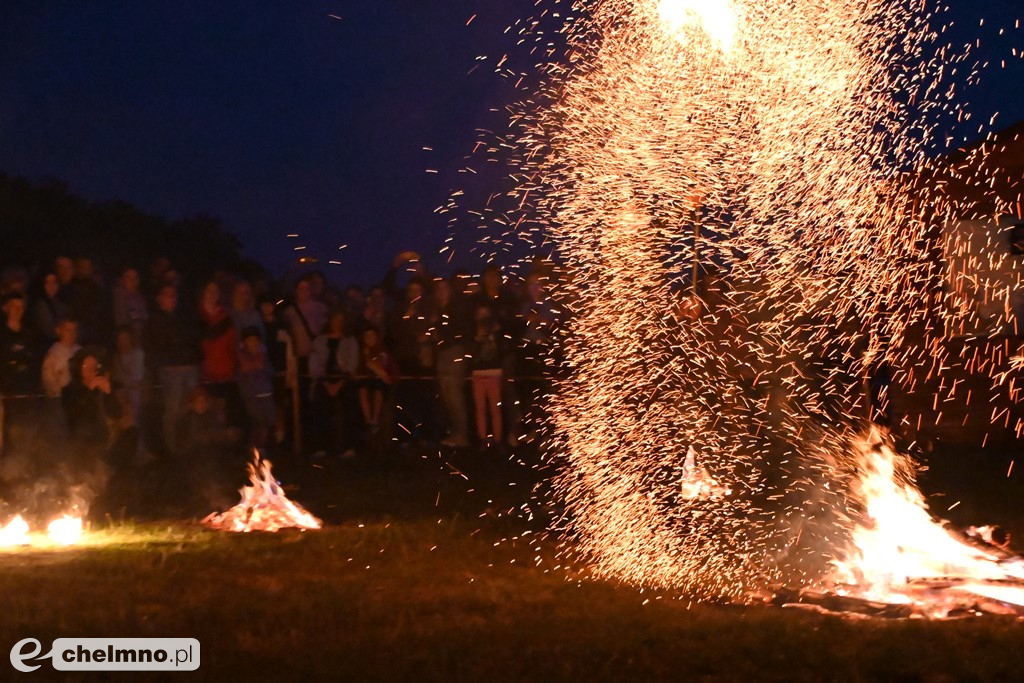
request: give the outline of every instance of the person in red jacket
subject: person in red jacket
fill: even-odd
[[[221,288],[212,280],[202,289],[199,305],[202,361],[201,368],[201,380],[212,398],[217,414],[223,415],[226,422],[233,427],[241,427],[244,421],[244,414],[238,386],[238,353],[239,345],[238,332],[228,309],[223,303]]]

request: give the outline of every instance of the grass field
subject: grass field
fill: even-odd
[[[587,579],[560,564],[551,545],[519,518],[502,514],[524,499],[533,471],[468,455],[448,463],[409,453],[369,460],[313,466],[281,464],[279,476],[303,484],[293,495],[331,523],[321,532],[237,535],[209,532],[185,522],[97,522],[84,547],[66,550],[0,552],[0,650],[30,636],[48,645],[56,637],[194,637],[202,644],[202,667],[197,673],[167,675],[167,680],[488,680],[897,681],[1024,680],[1024,627],[1011,619],[991,618],[946,622],[856,621],[767,607],[706,606]],[[988,492],[968,512],[998,514],[997,497]],[[955,463],[944,470],[952,482],[975,487]],[[58,675],[46,664],[30,676],[42,680]],[[4,661],[0,681],[16,675]],[[967,468],[983,479],[988,468]],[[1014,495],[1008,483],[996,494]],[[936,467],[931,482],[944,476]],[[172,495],[161,502],[173,509]]]

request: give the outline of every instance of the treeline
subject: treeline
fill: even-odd
[[[0,173],[0,265],[35,267],[50,263],[56,255],[89,255],[105,273],[115,273],[125,266],[144,266],[163,257],[176,264],[187,265],[190,272],[204,275],[225,269],[236,272],[251,272],[256,265],[243,259],[241,241],[225,228],[220,219],[203,214],[174,221],[148,214],[123,201],[92,202],[73,193],[64,182],[57,180],[33,181]]]

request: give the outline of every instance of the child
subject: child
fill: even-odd
[[[77,343],[78,327],[74,321],[65,318],[56,325],[56,332],[58,339],[50,348],[45,355],[42,367],[42,382],[46,395],[51,398],[61,398],[63,389],[71,382],[70,361],[82,347]]]
[[[363,331],[361,338],[360,378],[358,392],[361,411],[365,423],[372,434],[377,433],[383,406],[384,396],[398,378],[398,372],[393,357],[381,344],[379,334],[375,328],[370,327]]]
[[[276,421],[276,407],[274,401],[274,373],[270,363],[267,350],[262,341],[259,329],[253,325],[242,330],[242,344],[239,350],[239,385],[242,398],[251,425],[250,438],[250,445],[255,448],[265,448]]]
[[[138,347],[136,335],[133,328],[127,325],[119,328],[116,335],[116,351],[112,364],[112,378],[120,396],[122,396],[130,411],[134,424],[138,426],[142,400],[142,389],[145,372],[145,360],[143,350]]]

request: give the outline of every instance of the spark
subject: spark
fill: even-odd
[[[579,0],[557,31],[566,37],[565,60],[553,60],[537,74],[510,74],[526,91],[505,132],[480,129],[473,156],[507,171],[506,187],[464,213],[473,230],[486,233],[473,250],[492,261],[518,243],[556,245],[559,266],[559,304],[574,315],[559,333],[564,366],[550,401],[547,438],[559,472],[553,486],[568,551],[586,558],[596,574],[644,587],[674,589],[701,599],[750,600],[781,583],[908,599],[909,587],[877,578],[856,585],[850,577],[869,575],[903,535],[919,532],[934,544],[921,552],[942,557],[948,534],[928,512],[914,481],[914,462],[893,449],[889,465],[874,462],[886,436],[866,431],[890,397],[882,390],[873,406],[865,394],[869,379],[885,367],[896,386],[932,408],[900,416],[900,428],[989,418],[990,426],[1009,427],[1007,401],[994,393],[990,410],[960,410],[990,399],[964,380],[965,373],[1012,386],[1013,355],[999,335],[1014,325],[1012,298],[1024,275],[992,222],[1016,211],[1019,198],[999,166],[1011,141],[994,136],[975,149],[941,133],[944,120],[972,120],[960,91],[979,79],[978,44],[957,48],[943,42],[943,15],[937,3],[794,0],[782,6],[749,0]],[[532,49],[552,49],[540,18],[511,26]],[[953,564],[979,575],[977,587],[1003,575],[986,559]],[[437,211],[458,220],[462,191]],[[905,499],[877,513],[873,507],[895,492]],[[870,464],[883,481],[864,480],[861,470]],[[889,530],[881,539],[865,532],[881,523]],[[951,353],[953,338],[963,339],[964,353]],[[907,572],[903,583],[935,574]]]

